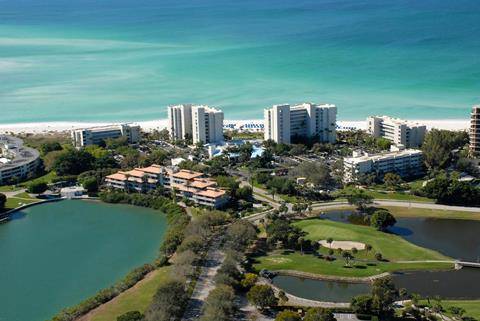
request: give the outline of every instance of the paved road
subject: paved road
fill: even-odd
[[[204,302],[211,290],[215,288],[214,279],[225,258],[224,254],[220,248],[221,240],[214,240],[209,251],[200,275],[195,286],[195,288],[188,302],[182,321],[197,320],[201,314]]]
[[[384,206],[399,207],[421,208],[426,209],[447,210],[456,211],[473,212],[480,213],[480,207],[474,207],[454,206],[429,203],[418,202],[404,201],[390,200],[374,199],[374,205]],[[334,202],[315,203],[311,206],[315,209],[327,207],[346,205],[350,205],[345,201],[338,201]]]

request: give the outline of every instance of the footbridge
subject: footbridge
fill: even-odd
[[[472,262],[464,261],[457,260],[456,262],[455,260],[455,269],[460,269],[464,267],[475,268],[480,268],[480,263],[476,262]]]

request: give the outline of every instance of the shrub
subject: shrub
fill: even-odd
[[[28,185],[27,190],[30,193],[38,194],[42,193],[48,189],[48,187],[46,183],[44,182],[33,182]]]

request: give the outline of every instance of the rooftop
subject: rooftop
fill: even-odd
[[[361,156],[344,158],[344,161],[350,163],[354,163],[354,164],[370,160],[375,161],[385,160],[391,158],[396,158],[401,157],[421,155],[423,151],[416,149],[407,149],[403,150],[397,151],[392,151],[376,154],[371,155],[369,154],[365,154]]]
[[[411,126],[426,126],[416,122],[402,119],[384,115],[382,116],[369,116],[375,118],[379,118],[383,120],[383,121],[387,121],[393,123],[397,125],[403,125],[403,124]]]
[[[37,150],[23,145],[23,141],[19,138],[13,136],[5,135],[0,135],[0,156],[2,160],[0,163],[0,170],[18,167],[24,165],[33,161],[39,158],[39,153]]]
[[[172,174],[173,177],[183,179],[190,180],[203,176],[203,174],[199,172],[196,172],[188,170],[181,170],[177,172]]]

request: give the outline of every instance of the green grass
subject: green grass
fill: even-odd
[[[6,210],[10,210],[18,207],[25,204],[29,204],[37,202],[39,202],[39,200],[30,196],[28,193],[24,192],[16,194],[12,197],[8,197],[6,202],[5,207]]]
[[[466,311],[465,316],[473,317],[474,318],[478,320],[480,320],[480,300],[443,300],[442,299],[441,304],[444,309],[446,314],[449,315],[448,310],[449,307],[454,306],[463,308]],[[428,301],[424,300],[423,299],[420,303],[426,306],[427,302]]]
[[[396,217],[419,217],[438,218],[453,219],[476,220],[480,220],[480,212],[468,212],[460,211],[444,210],[424,209],[420,208],[398,207],[381,207],[388,210]]]
[[[413,244],[396,235],[391,234],[378,231],[370,226],[364,226],[319,219],[309,219],[293,223],[298,227],[307,232],[307,238],[313,241],[323,240],[331,237],[335,240],[350,241],[356,241],[372,245],[373,251],[382,253],[383,257],[391,261],[406,260],[444,260],[448,258],[435,251],[423,248]]]
[[[25,187],[26,187],[31,183],[36,182],[34,183],[40,182],[49,183],[51,182],[53,178],[57,177],[56,173],[53,171],[51,171],[44,175],[27,181],[23,182],[18,185]]]
[[[448,311],[448,307],[453,306],[461,307],[461,308],[465,309],[466,313],[465,315],[468,316],[472,317],[478,320],[480,319],[480,300],[448,300],[446,301],[442,301],[442,305],[446,311]]]
[[[447,263],[403,263],[381,262],[373,262],[368,264],[364,262],[354,262],[351,268],[346,268],[344,259],[339,259],[332,261],[328,261],[310,254],[302,254],[298,252],[294,252],[290,253],[281,251],[283,252],[275,252],[271,253],[267,256],[256,258],[256,262],[253,267],[258,271],[262,269],[273,270],[293,270],[310,273],[335,276],[348,277],[366,277],[379,274],[386,272],[413,270],[441,270],[453,268],[453,264]]]
[[[276,251],[262,257],[256,258],[255,269],[260,270],[264,268],[271,270],[294,270],[311,273],[336,276],[363,277],[388,272],[403,270],[436,270],[453,268],[453,263],[435,262],[420,262],[425,260],[441,261],[451,259],[435,251],[417,246],[396,235],[380,232],[371,227],[343,223],[319,219],[308,219],[292,223],[307,233],[306,238],[315,241],[323,240],[330,237],[338,241],[355,241],[372,245],[373,251],[359,251],[355,256],[358,261],[354,262],[351,268],[345,267],[345,263],[340,254],[333,254],[339,258],[333,261],[329,261],[310,254],[302,254],[298,252]],[[380,262],[374,259],[375,252],[381,253],[384,259],[389,260]],[[321,247],[320,253],[327,254],[329,248]],[[421,261],[408,263],[399,261]]]
[[[3,185],[5,186],[0,186],[0,192],[11,192],[16,191],[21,189],[22,188],[14,185]]]
[[[22,198],[10,197],[12,198],[7,198],[7,201],[5,205],[5,209],[8,210],[13,209],[25,204],[29,204],[38,202],[40,200],[35,199],[31,198],[33,199],[27,200]]]
[[[376,199],[384,199],[393,200],[406,201],[419,202],[434,203],[434,201],[435,200],[424,197],[422,197],[406,193],[398,192],[386,192],[382,191],[368,190],[368,193],[374,197]]]
[[[113,301],[107,303],[100,307],[93,315],[91,319],[93,321],[116,321],[118,316],[130,311],[139,311],[143,313],[150,303],[160,283],[165,281],[169,274],[172,267],[162,267],[155,271],[153,276],[148,279],[145,279],[141,281],[134,287],[121,294]]]

